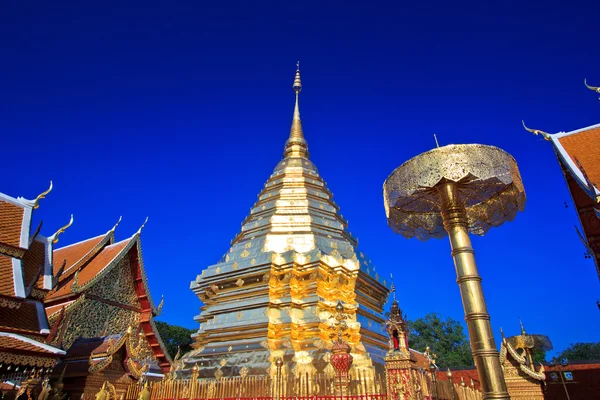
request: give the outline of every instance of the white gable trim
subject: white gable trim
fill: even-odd
[[[22,263],[21,259],[12,258],[13,276],[13,280],[14,290],[15,296],[19,297],[24,298],[26,297],[25,292],[25,287],[23,278]]]
[[[0,332],[0,337],[10,337],[18,340],[24,342],[28,343],[37,347],[58,355],[62,355],[66,354],[66,352],[57,348],[50,346],[32,339],[26,337],[11,333],[4,332]]]

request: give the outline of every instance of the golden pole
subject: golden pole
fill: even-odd
[[[496,347],[481,285],[481,278],[478,272],[469,235],[466,209],[459,196],[458,183],[445,179],[436,186],[441,200],[441,211],[444,227],[449,236],[457,277],[457,283],[459,284],[467,326],[469,333],[473,357],[481,380],[481,386],[483,393],[483,399],[510,399],[504,379],[499,359],[499,354]]]

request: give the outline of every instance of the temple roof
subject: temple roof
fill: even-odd
[[[547,139],[551,140],[559,156],[571,174],[586,193],[598,202],[600,199],[600,165],[598,158],[600,154],[600,124],[568,132],[562,132],[555,134],[548,134]]]
[[[56,262],[54,266],[54,272],[56,273],[64,261],[65,265],[63,275],[65,278],[72,268],[80,265],[87,259],[91,258],[95,253],[101,249],[101,245],[108,243],[112,243],[113,237],[110,232],[105,234],[60,248],[54,250],[54,258]]]
[[[100,274],[107,273],[117,262],[134,244],[137,238],[135,236],[107,246],[103,248],[98,252],[94,252],[94,255],[87,261],[90,261],[78,270],[67,275],[60,283],[56,291],[52,292],[47,296],[46,301],[47,302],[69,295],[74,292],[80,291],[95,278],[99,278]]]
[[[24,230],[30,228],[26,225],[24,228],[24,207],[13,202],[9,202],[4,198],[0,198],[0,242],[16,247],[26,248],[29,244],[22,240],[26,231]]]
[[[46,191],[42,193],[34,200],[28,200],[21,197],[15,198],[0,192],[0,253],[14,257],[20,258],[24,255],[24,251],[28,249],[30,244],[30,236],[31,218],[33,210],[37,208],[40,200],[46,196],[52,188],[52,183],[50,183],[50,188]]]
[[[19,308],[0,307],[0,330],[13,332],[23,334],[28,334],[39,335],[48,333],[48,327],[46,318],[43,307],[40,302],[31,300],[25,300],[19,304]]]
[[[105,234],[58,249],[54,250],[54,258],[57,264],[65,260],[65,269],[56,288],[46,296],[45,301],[46,305],[45,310],[47,316],[55,318],[64,308],[67,312],[83,300],[88,289],[119,265],[125,257],[130,257],[132,270],[135,288],[135,294],[140,304],[140,326],[148,340],[161,368],[165,371],[169,370],[170,360],[154,324],[153,319],[159,312],[152,300],[146,279],[140,241],[141,228],[132,236],[124,240],[114,243],[114,232],[118,224]],[[96,343],[96,339],[92,338],[85,340]]]
[[[58,356],[66,354],[63,350],[53,347],[19,335],[4,332],[0,332],[0,349],[9,349],[15,351],[24,351]]]

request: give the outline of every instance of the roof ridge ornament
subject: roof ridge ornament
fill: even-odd
[[[535,129],[531,129],[526,126],[524,122],[524,120],[522,120],[523,127],[529,132],[533,133],[536,135],[540,134],[541,135],[542,135],[544,139],[550,141],[552,138],[551,134],[548,133],[540,130]]]
[[[50,185],[48,189],[39,194],[34,200],[29,200],[22,197],[17,198],[17,200],[21,201],[22,203],[35,209],[39,208],[39,201],[44,198],[51,192],[53,188],[53,184],[51,180]]]
[[[148,217],[147,216],[145,220],[136,233],[136,235],[140,235],[141,233],[141,232],[145,226],[148,221]]]
[[[114,233],[116,229],[119,225],[122,219],[122,217],[121,215],[116,223],[107,233]]]
[[[50,235],[49,240],[51,240],[53,244],[56,244],[59,240],[58,238],[60,234],[64,232],[65,230],[71,226],[74,220],[73,214],[71,214],[70,220],[67,224],[62,227],[51,236]]]
[[[587,78],[585,78],[584,81],[584,85],[589,89],[596,92],[596,93],[600,93],[600,87],[591,86],[587,84]],[[599,99],[600,101],[600,96]]]

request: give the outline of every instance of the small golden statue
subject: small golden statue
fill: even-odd
[[[149,387],[148,381],[146,381],[143,387],[138,396],[138,400],[150,400],[151,396],[151,393]]]

